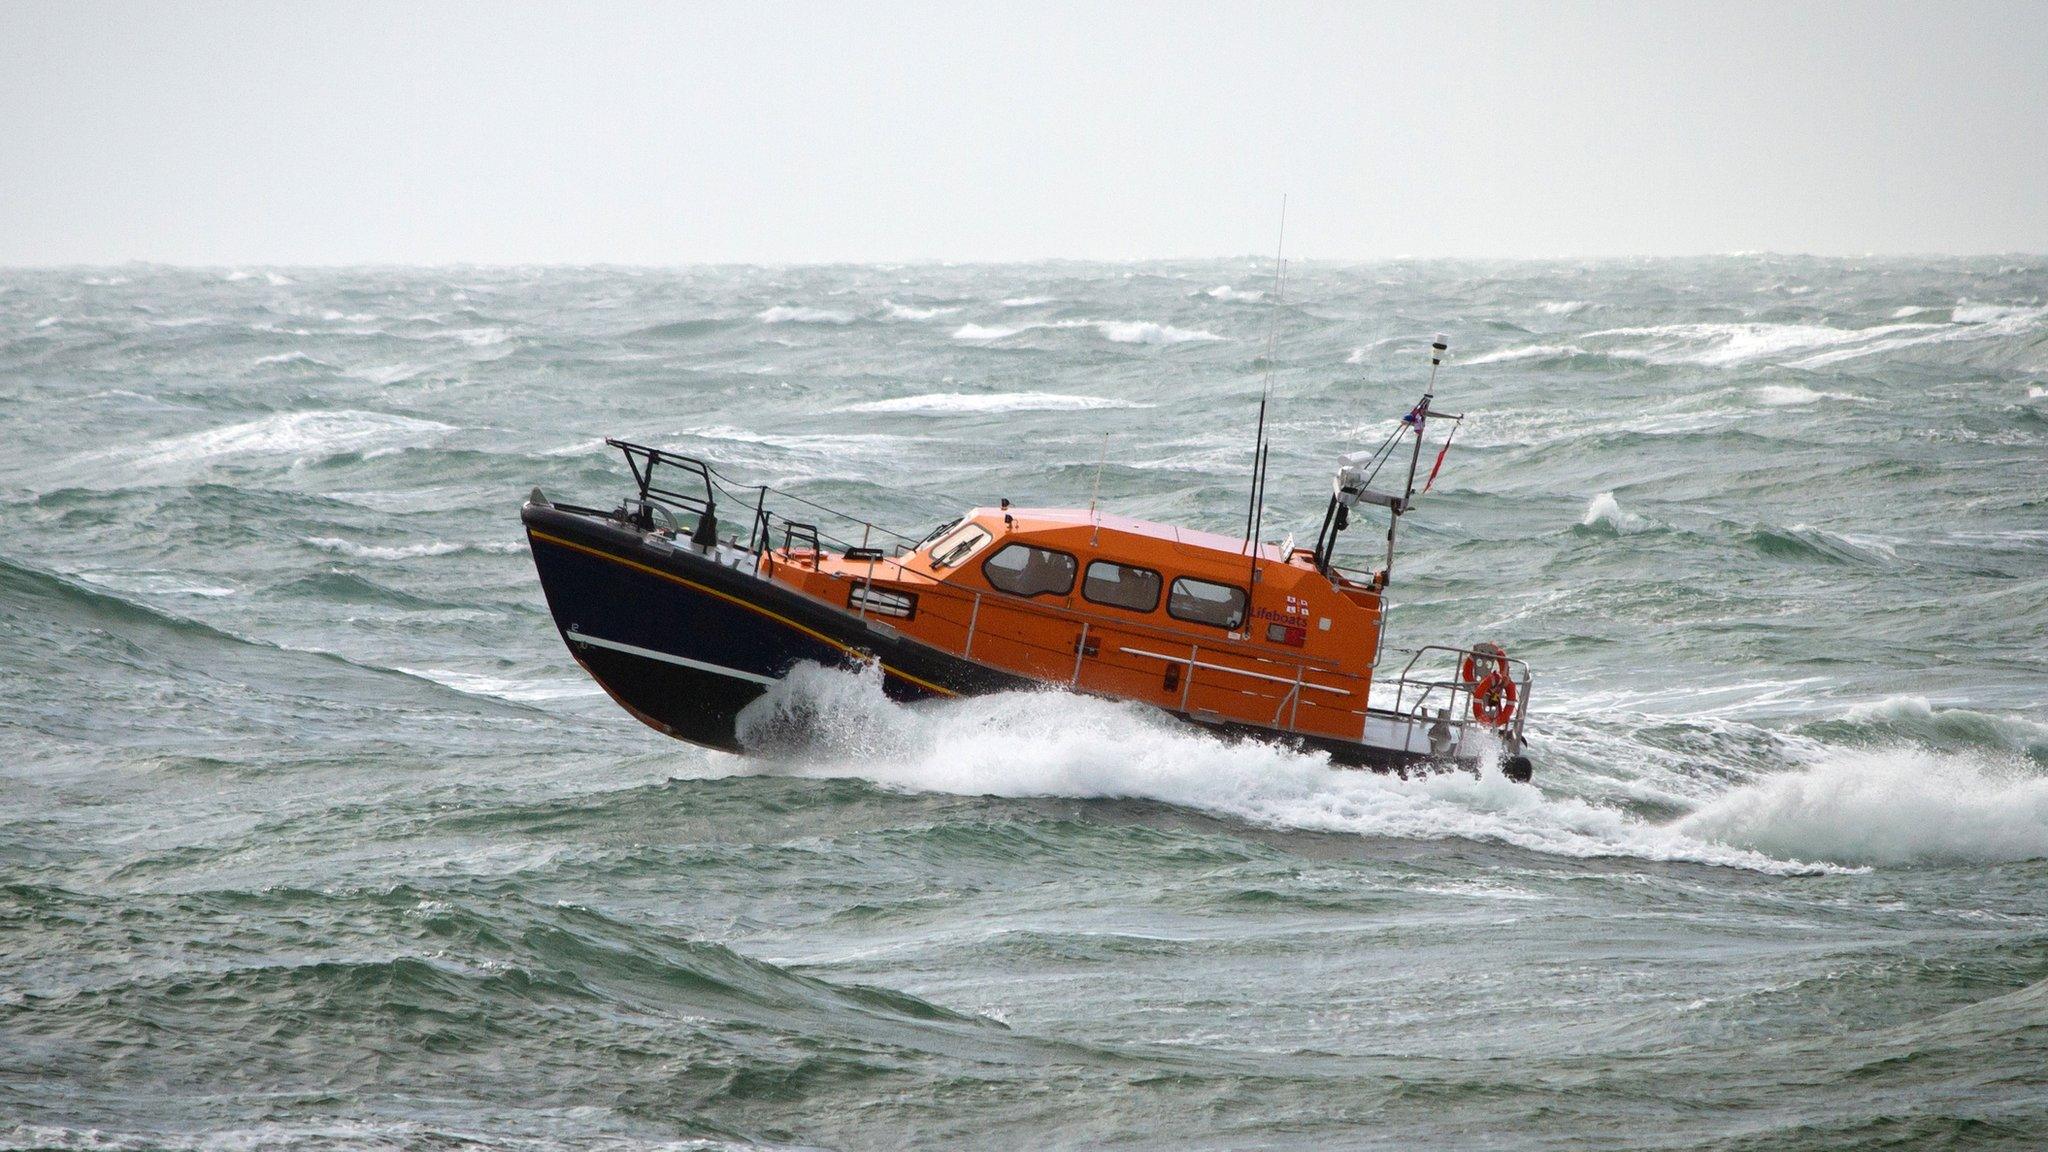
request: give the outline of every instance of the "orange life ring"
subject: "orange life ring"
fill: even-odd
[[[1477,661],[1485,658],[1477,652],[1466,652],[1460,668],[1460,680],[1467,685],[1476,684],[1481,679],[1480,666]],[[1505,679],[1509,679],[1510,671],[1507,655],[1503,652],[1496,652],[1492,656],[1495,665],[1494,673]]]
[[[1518,690],[1514,681],[1508,677],[1502,669],[1496,669],[1477,682],[1472,689],[1471,711],[1474,719],[1486,727],[1495,728],[1505,727],[1514,717],[1518,702]]]

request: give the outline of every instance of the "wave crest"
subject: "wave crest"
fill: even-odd
[[[1678,822],[1680,831],[1767,854],[1863,865],[2017,861],[2048,857],[2048,779],[1975,755],[1944,754],[1929,749],[1902,746],[1878,751],[1833,750],[1804,770],[1773,776],[1724,794]]]

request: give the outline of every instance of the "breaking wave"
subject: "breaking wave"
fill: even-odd
[[[1776,775],[1726,793],[1677,823],[1687,834],[1776,856],[1791,854],[1845,864],[1888,865],[1919,863],[2018,861],[2048,857],[2048,779],[1980,755],[1944,753],[1904,745],[1884,750],[1832,750],[1807,769]]]
[[[1264,827],[1416,840],[1472,839],[1573,858],[1622,857],[1723,866],[1783,874],[1825,871],[1827,865],[1716,843],[1593,801],[1564,797],[1509,783],[1490,765],[1481,778],[1456,772],[1413,781],[1331,766],[1324,756],[1257,742],[1227,742],[1140,707],[1062,693],[1016,693],[914,706],[892,704],[881,692],[879,669],[857,674],[804,665],[747,708],[740,717],[741,742],[766,760],[740,761],[739,770],[816,777],[854,777],[905,790],[976,796],[1150,800]]]
[[[1657,527],[1656,523],[1648,518],[1623,509],[1612,492],[1604,492],[1595,496],[1589,503],[1580,522],[1580,527],[1617,536],[1633,535]]]

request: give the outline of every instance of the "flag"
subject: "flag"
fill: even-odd
[[[1420,432],[1425,419],[1423,405],[1419,402],[1410,412],[1402,417],[1402,422]]]
[[[1443,464],[1449,448],[1457,430],[1457,425],[1455,424],[1439,452],[1424,487],[1424,493],[1428,492],[1432,486]]]

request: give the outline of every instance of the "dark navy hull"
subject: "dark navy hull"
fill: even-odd
[[[664,547],[606,517],[529,503],[522,514],[538,573],[556,626],[573,655],[619,704],[651,727],[679,738],[730,751],[741,751],[735,727],[739,712],[802,661],[849,669],[880,661],[886,693],[901,701],[1033,687],[1029,680],[952,656],[786,587],[716,562],[684,546]]]
[[[955,656],[745,570],[729,567],[686,546],[650,542],[644,534],[602,514],[529,503],[521,513],[544,591],[559,632],[574,657],[620,705],[648,725],[671,736],[728,751],[744,751],[737,731],[740,712],[801,662],[848,669],[879,661],[888,695],[906,701],[1040,687],[1036,681]],[[1337,764],[1383,771],[1453,767],[1401,749],[1182,717],[1229,736],[1268,740],[1326,752]]]

